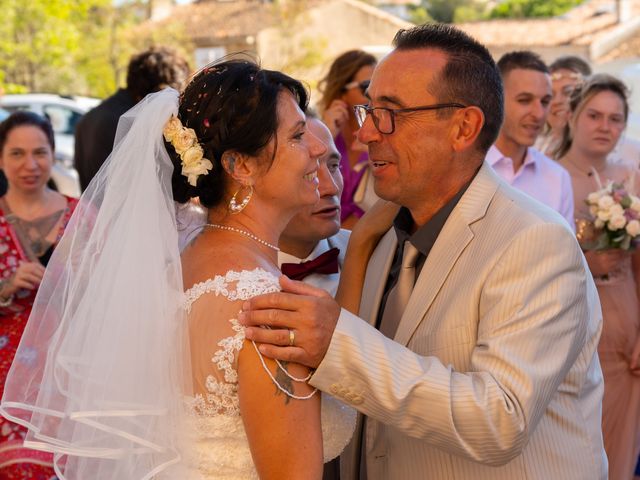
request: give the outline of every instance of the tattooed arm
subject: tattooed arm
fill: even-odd
[[[272,380],[265,370],[261,360],[251,342],[246,341],[240,353],[238,369],[239,381],[240,408],[255,465],[261,479],[320,479],[322,475],[322,438],[320,420],[320,396],[319,392],[306,400],[295,399],[282,392],[281,387],[299,397],[307,397],[314,389],[304,382],[296,382],[291,380],[284,370],[293,377],[306,378],[310,370],[297,364],[281,362],[282,370],[272,359],[262,358],[276,382]]]
[[[231,319],[237,318],[243,302],[230,300],[223,295],[210,294],[204,295],[193,304],[188,317],[194,379],[194,392],[206,399],[211,390],[210,381],[215,380],[229,398],[227,404],[239,399],[240,412],[249,443],[253,460],[261,479],[319,480],[322,475],[323,454],[320,421],[320,397],[317,393],[308,400],[296,400],[284,394],[277,385],[297,396],[306,397],[314,390],[304,382],[294,382],[271,360],[259,356],[252,342],[243,340],[242,330]],[[305,378],[309,372],[307,368],[294,364],[282,365],[292,377]]]

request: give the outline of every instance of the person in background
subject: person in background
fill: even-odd
[[[75,199],[61,195],[47,187],[54,158],[54,135],[50,122],[32,112],[21,111],[11,114],[0,126],[0,163],[8,182],[8,190],[0,199],[0,396],[4,390],[5,381],[25,327],[46,265],[54,250],[77,203]],[[0,416],[0,479],[48,480],[54,476],[51,454],[25,449],[23,445],[26,429]]]
[[[640,252],[617,249],[594,250],[593,218],[585,201],[590,193],[597,191],[609,181],[624,183],[636,194],[640,193],[637,171],[628,165],[609,162],[608,157],[618,141],[625,127],[629,112],[627,87],[617,78],[604,74],[596,74],[574,89],[570,103],[571,116],[557,154],[560,162],[570,172],[575,196],[577,234],[598,290],[603,316],[603,329],[598,348],[604,379],[604,388],[602,427],[605,448],[609,462],[609,479],[614,480],[628,480],[632,478],[640,447],[640,306],[638,287],[640,283]]]
[[[497,64],[504,84],[505,106],[505,118],[495,143],[487,153],[486,160],[505,181],[561,214],[573,229],[573,195],[570,176],[565,169],[533,147],[534,142],[544,126],[547,116],[551,99],[551,86],[547,67],[538,55],[530,51],[515,51],[503,55]]]
[[[0,169],[0,196],[4,196],[6,193],[8,186],[7,180],[5,174],[4,176],[4,172]],[[3,87],[1,85],[0,87],[0,99],[4,94],[5,92]],[[0,110],[0,115],[3,114],[2,110],[1,112]]]
[[[578,56],[568,55],[559,57],[549,65],[549,71],[551,75],[552,97],[549,112],[543,133],[538,138],[535,144],[536,148],[552,158],[554,151],[558,146],[562,138],[564,128],[567,122],[569,114],[569,102],[573,89],[592,73],[591,68],[587,61]]]
[[[327,146],[327,151],[319,158],[318,181],[319,201],[315,205],[304,208],[293,217],[279,239],[278,266],[289,278],[300,280],[325,290],[335,297],[340,277],[340,268],[343,263],[349,238],[350,230],[340,229],[340,198],[343,186],[343,181],[340,169],[341,156],[336,147],[330,131],[313,113],[307,111],[307,129]],[[337,458],[324,465],[323,480],[339,480],[339,459]]]
[[[189,76],[190,68],[187,61],[174,50],[168,47],[157,46],[132,56],[128,66],[126,88],[121,88],[114,94],[83,116],[76,128],[75,139],[74,165],[79,174],[82,191],[86,190],[89,183],[112,151],[118,121],[121,116],[149,93],[158,91],[168,86],[179,90]]]
[[[327,151],[319,160],[318,178],[319,182],[318,188],[320,197],[318,203],[303,209],[293,217],[281,235],[279,242],[278,263],[284,274],[293,279],[304,281],[327,291],[335,297],[339,280],[339,266],[343,264],[349,238],[350,230],[340,229],[340,196],[344,185],[340,169],[341,158],[329,130],[319,119],[315,118],[307,112],[307,124],[310,132],[321,140],[327,147]]]
[[[331,133],[324,123],[308,110],[306,113],[309,132],[319,138],[327,147],[326,153],[320,157],[318,173],[320,199],[317,204],[303,209],[293,217],[283,232],[279,240],[278,264],[283,274],[292,279],[304,282],[327,291],[334,298],[337,292],[345,255],[351,232],[340,228],[340,196],[342,192],[343,182],[340,167],[341,157],[334,143]],[[353,238],[379,239],[390,228],[393,216],[398,210],[385,202],[380,202],[369,210],[355,228]],[[338,480],[340,476],[339,457],[324,465],[323,480]]]
[[[320,81],[319,88],[323,95],[319,104],[322,119],[332,133],[342,160],[340,167],[344,181],[344,187],[341,199],[341,220],[343,228],[352,228],[355,223],[377,199],[372,189],[372,180],[368,166],[367,147],[356,139],[355,134],[359,128],[353,110],[354,105],[366,103],[367,99],[365,95],[376,61],[375,56],[360,50],[351,50],[342,54],[334,60],[326,76]]]

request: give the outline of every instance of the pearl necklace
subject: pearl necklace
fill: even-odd
[[[211,227],[220,229],[234,232],[239,233],[253,240],[278,252],[281,250],[276,246],[261,239],[255,235],[245,230],[230,226],[217,224],[210,224],[208,223],[204,225],[207,227]]]

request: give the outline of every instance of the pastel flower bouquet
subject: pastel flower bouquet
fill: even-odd
[[[635,248],[640,241],[640,198],[630,193],[623,183],[608,182],[606,186],[588,195],[586,201],[593,219],[592,223],[594,231],[588,237],[583,233],[580,239],[580,226],[578,236],[583,246],[587,248],[596,250],[615,249],[630,250]]]

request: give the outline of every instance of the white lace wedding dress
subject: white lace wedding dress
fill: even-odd
[[[197,333],[199,337],[217,338],[217,342],[211,344],[211,349],[204,365],[194,365],[194,374],[203,378],[196,378],[196,390],[194,397],[190,399],[193,425],[196,432],[196,453],[190,463],[191,469],[204,479],[243,479],[258,478],[252,459],[239,408],[237,366],[237,355],[243,345],[244,339],[243,329],[235,318],[223,319],[209,318]],[[279,291],[278,279],[271,273],[259,268],[251,271],[231,271],[195,285],[187,291],[185,307],[189,316],[195,302],[205,294],[223,296],[231,302],[241,302],[257,295]],[[350,439],[355,427],[356,411],[330,396],[322,394],[321,408],[324,457],[325,462],[338,456]]]

